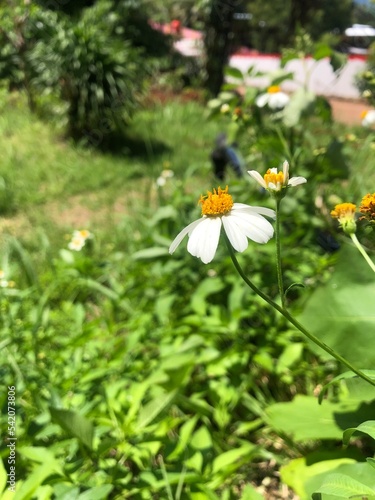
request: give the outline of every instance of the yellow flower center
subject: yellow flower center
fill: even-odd
[[[359,208],[359,211],[365,215],[361,218],[363,218],[375,221],[375,193],[371,194],[366,194],[363,198],[361,202],[361,204]]]
[[[267,93],[271,93],[271,94],[280,92],[281,90],[280,86],[274,85],[272,86],[271,86],[267,89]]]
[[[200,196],[199,202],[202,206],[202,215],[210,216],[214,217],[224,215],[230,211],[234,203],[232,196],[228,194],[228,185],[223,191],[219,186],[217,192],[215,188],[212,193],[208,191],[206,196]]]
[[[81,230],[80,229],[79,234],[82,238],[86,239],[88,238],[90,234],[88,230]]]
[[[360,115],[361,119],[363,120],[366,116],[368,112],[367,110],[363,110]]]
[[[352,203],[340,203],[342,204],[337,204],[334,209],[334,210],[331,211],[331,216],[338,219],[342,222],[344,220],[354,220],[354,218],[356,210],[356,205]]]
[[[264,179],[266,183],[266,184],[268,188],[269,183],[273,183],[277,188],[278,184],[283,185],[284,183],[284,176],[283,172],[280,171],[277,173],[272,172],[269,168],[264,176]]]

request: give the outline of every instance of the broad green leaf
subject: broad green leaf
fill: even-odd
[[[301,314],[298,318],[301,323],[307,326],[310,332],[314,334],[333,349],[361,369],[375,367],[375,350],[368,347],[373,345],[375,326],[375,313],[372,299],[375,295],[375,283],[373,274],[364,260],[354,248],[344,245],[338,255],[338,263],[328,283],[316,289],[307,301]],[[326,352],[309,342],[312,349],[324,359],[332,359]]]
[[[163,411],[171,404],[176,395],[178,391],[176,388],[175,390],[157,397],[149,402],[145,406],[141,408],[138,419],[137,423],[137,427],[138,431],[142,429],[148,425]]]
[[[358,497],[362,500],[364,495],[369,500],[375,498],[375,490],[350,477],[343,474],[336,473],[328,476],[326,480],[322,484],[318,491],[318,492],[336,495],[343,498],[354,498]]]
[[[349,371],[350,372],[345,372],[337,376],[330,381],[330,382],[323,386],[323,387],[319,394],[319,398],[318,399],[320,404],[322,403],[324,395],[325,395],[329,387],[337,384],[342,380],[352,379],[355,378],[359,379],[358,375],[353,372]],[[362,370],[364,374],[371,378],[375,378],[375,370]],[[372,388],[369,389],[373,390]]]
[[[303,441],[313,439],[341,439],[343,431],[350,427],[355,427],[372,416],[375,408],[374,404],[361,406],[359,402],[351,401],[339,403],[332,403],[327,401],[323,405],[319,405],[316,398],[307,396],[300,395],[295,397],[293,401],[284,403],[277,403],[270,406],[266,409],[267,421],[276,431],[280,431],[289,435],[296,441]]]
[[[94,487],[86,491],[79,495],[78,500],[98,500],[107,499],[109,495],[113,488],[113,485],[107,484],[105,484],[100,486]]]
[[[57,423],[67,432],[73,436],[77,438],[85,445],[90,449],[92,449],[92,444],[94,432],[94,428],[92,423],[82,415],[74,411],[57,408],[49,407],[51,415],[53,421]]]
[[[375,459],[373,458],[367,457],[369,458],[366,458],[367,463],[373,467],[374,469],[375,467]]]
[[[282,482],[286,484],[295,491],[302,500],[308,500],[310,497],[309,493],[306,488],[307,482],[311,479],[315,480],[316,477],[327,473],[331,474],[337,467],[343,464],[350,464],[356,462],[350,458],[333,458],[328,460],[324,460],[308,465],[309,456],[292,460],[285,466],[281,467],[280,472]],[[312,486],[318,488],[321,483],[318,478],[316,485],[313,481]]]
[[[346,429],[343,435],[343,442],[346,446],[349,443],[350,439],[355,432],[359,432],[367,434],[373,438],[374,440],[375,438],[375,422],[374,420],[371,420],[364,422],[357,426],[358,427]]]

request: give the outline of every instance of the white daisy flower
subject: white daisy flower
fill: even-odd
[[[255,207],[240,203],[234,203],[227,186],[225,190],[220,189],[207,192],[207,196],[201,196],[199,202],[202,206],[202,213],[203,217],[190,224],[179,233],[170,246],[169,253],[173,253],[187,234],[189,238],[187,249],[190,254],[201,259],[206,264],[212,261],[216,253],[222,225],[233,248],[241,253],[248,247],[248,238],[258,243],[266,244],[274,233],[273,227],[262,215],[275,218],[275,212],[271,209],[260,207]]]
[[[267,105],[270,109],[275,110],[279,110],[284,108],[289,102],[290,98],[286,93],[282,92],[280,86],[275,85],[268,88],[266,93],[261,94],[257,97],[255,102],[257,106],[261,108]]]
[[[74,230],[72,238],[68,245],[69,250],[79,251],[84,247],[87,239],[92,238],[92,233],[91,233],[87,230],[83,229],[85,230]]]
[[[362,122],[362,126],[366,127],[370,127],[375,124],[375,110],[369,110],[367,111],[363,111],[361,114]]]
[[[283,166],[283,172],[279,171],[275,168],[268,169],[266,174],[262,177],[260,173],[254,170],[248,171],[249,175],[255,179],[262,187],[270,191],[277,192],[281,191],[282,189],[290,186],[293,187],[307,182],[306,178],[302,177],[295,177],[289,178],[289,163],[286,161],[284,161]]]

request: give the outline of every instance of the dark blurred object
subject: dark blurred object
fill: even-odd
[[[317,243],[326,251],[332,253],[338,250],[339,250],[340,246],[339,242],[335,239],[333,235],[327,231],[325,231],[319,230],[321,231],[318,231],[316,239],[317,239]]]
[[[222,133],[217,136],[216,140],[216,144],[214,149],[211,154],[211,159],[213,164],[214,172],[215,177],[220,180],[224,180],[226,168],[228,164],[230,165],[238,177],[242,177],[243,175],[240,158],[236,150],[237,144],[233,143],[230,145],[227,144],[227,139],[226,134]]]

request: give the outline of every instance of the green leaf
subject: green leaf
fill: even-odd
[[[191,306],[194,311],[198,314],[206,314],[207,305],[206,301],[207,297],[213,294],[221,291],[225,288],[225,284],[220,277],[215,277],[211,278],[207,278],[200,282],[198,286],[191,299]]]
[[[29,474],[27,479],[21,486],[21,487],[17,493],[17,500],[30,500],[35,494],[39,486],[43,484],[44,480],[48,477],[53,474],[60,473],[56,465],[56,461],[44,463],[38,466]]]
[[[332,49],[331,48],[328,44],[324,43],[320,43],[315,46],[314,54],[313,52],[313,58],[317,61],[327,57],[330,57],[332,53]]]
[[[312,485],[313,490],[317,489],[321,483],[320,476],[326,477],[325,474],[330,474],[339,466],[345,464],[352,464],[356,462],[350,458],[337,458],[333,456],[328,459],[309,464],[310,458],[309,456],[305,457],[299,458],[290,461],[288,464],[281,467],[280,474],[282,481],[295,491],[300,498],[304,500],[309,498],[309,491],[307,489],[307,484],[310,483],[310,488]]]
[[[144,249],[134,253],[131,257],[135,260],[148,260],[162,257],[167,256],[169,255],[168,250],[168,248],[164,247],[153,247],[145,249]]]
[[[241,71],[237,68],[229,66],[227,66],[226,68],[225,66],[224,73],[226,77],[228,77],[238,79],[242,81],[243,79],[243,75]]]
[[[138,431],[142,429],[148,425],[163,411],[171,404],[178,391],[176,388],[175,390],[157,397],[152,400],[143,407],[140,410],[138,419],[137,423],[137,427]]]
[[[190,442],[190,445],[195,449],[199,450],[203,450],[208,449],[212,447],[212,438],[210,433],[206,426],[202,426],[194,433],[192,438]]]
[[[306,302],[302,313],[298,318],[300,322],[308,327],[309,331],[315,335],[349,361],[354,363],[358,368],[362,368],[375,366],[375,350],[368,347],[373,345],[375,326],[375,316],[373,302],[375,294],[375,282],[373,278],[373,274],[364,260],[355,249],[345,244],[338,255],[339,260],[333,273],[327,284],[316,289]],[[330,355],[309,341],[312,350],[318,353],[324,359],[331,359]]]
[[[303,351],[304,345],[303,343],[299,343],[295,342],[296,343],[289,344],[284,350],[280,356],[277,363],[276,368],[276,373],[281,374],[285,372],[288,369],[296,362],[300,359]]]
[[[90,489],[79,495],[78,500],[98,500],[107,499],[109,495],[113,488],[113,485],[107,484],[105,484],[100,486],[94,487]]]
[[[240,465],[240,460],[245,458],[249,456],[255,450],[255,446],[249,443],[236,449],[230,450],[221,454],[213,460],[213,473],[218,473],[216,472],[227,470],[230,466],[234,466],[237,469]]]
[[[258,493],[252,485],[248,484],[242,490],[241,500],[263,500],[264,497],[259,493]]]
[[[49,409],[51,414],[52,420],[57,423],[67,432],[71,435],[77,438],[86,446],[90,449],[92,449],[92,444],[94,432],[94,428],[92,423],[82,415],[74,411],[50,407]]]
[[[369,458],[366,458],[367,463],[373,467],[374,469],[375,467],[375,459],[373,458],[367,457]]]
[[[5,468],[2,460],[0,458],[0,493],[2,493],[5,488],[8,479],[7,475],[7,472]]]
[[[374,440],[375,438],[375,422],[374,420],[371,420],[364,422],[357,426],[357,427],[346,429],[343,435],[343,442],[345,446],[349,443],[350,439],[355,432],[361,432],[367,434],[373,438]]]
[[[350,427],[355,427],[365,420],[369,419],[373,415],[375,404],[363,405],[362,407],[358,401],[347,401],[340,403],[332,403],[327,401],[323,405],[319,405],[316,398],[307,396],[300,395],[295,397],[293,401],[284,403],[277,403],[269,406],[266,410],[267,419],[269,424],[277,431],[281,431],[289,435],[296,441],[304,441],[312,439],[341,439],[343,431]]]
[[[182,425],[179,434],[178,442],[175,448],[172,453],[168,457],[168,461],[172,461],[179,457],[185,450],[189,443],[191,436],[196,425],[198,420],[198,416],[196,415],[190,419]]]
[[[335,51],[332,51],[332,53],[330,59],[330,63],[334,72],[336,72],[345,66],[348,60],[348,56],[346,54]]]
[[[375,498],[375,490],[348,476],[339,473],[335,473],[328,476],[328,478],[326,479],[318,490],[318,492],[323,493],[335,495],[344,498],[353,498],[366,496],[367,500]]]
[[[321,404],[323,400],[323,398],[327,391],[330,386],[333,386],[337,384],[342,380],[352,379],[354,378],[359,379],[358,375],[350,371],[349,372],[345,372],[339,375],[334,378],[328,383],[324,385],[319,394],[319,403]],[[375,378],[375,370],[362,370],[365,375],[371,378]],[[372,396],[371,399],[373,399]]]

